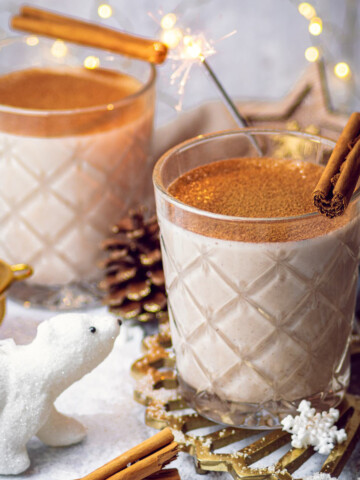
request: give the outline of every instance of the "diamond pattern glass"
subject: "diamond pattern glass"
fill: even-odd
[[[289,219],[236,219],[200,211],[175,201],[167,192],[167,187],[180,175],[204,163],[220,160],[222,150],[241,157],[249,143],[248,133],[234,131],[206,136],[179,146],[163,156],[155,167],[154,179],[172,336],[180,385],[185,398],[201,414],[213,420],[230,425],[267,428],[279,426],[281,419],[295,410],[302,399],[309,399],[315,408],[324,410],[337,405],[344,396],[349,380],[349,339],[352,326],[357,283],[360,240],[359,211],[357,201],[352,202],[346,218],[324,229],[325,219],[319,215],[306,215]],[[314,138],[310,161],[328,159],[327,147],[334,148],[330,141]],[[253,130],[259,141],[266,141],[270,156],[274,139],[285,133]],[[274,231],[285,237],[300,232],[300,237],[291,241],[274,239]],[[270,240],[246,240],[247,235],[253,238]]]
[[[15,37],[7,40],[0,50],[0,76],[6,75],[3,99],[9,88],[9,103],[6,99],[0,106],[0,258],[10,263],[29,263],[35,271],[30,280],[12,285],[10,296],[19,301],[58,310],[98,306],[102,300],[97,284],[101,274],[99,267],[101,254],[100,243],[109,233],[110,228],[131,208],[152,205],[151,178],[152,161],[149,157],[155,98],[155,68],[150,64],[103,51],[96,52],[101,68],[85,70],[83,62],[88,53],[81,45],[69,45],[67,54],[60,59],[52,55],[53,39],[39,38],[35,45],[26,41],[26,37]],[[13,104],[12,95],[18,100]]]
[[[178,369],[182,382],[191,388],[198,397],[218,398],[227,403],[237,404],[242,403],[257,404],[259,411],[272,401],[293,403],[303,398],[331,395],[345,389],[348,372],[348,358],[343,359],[351,329],[356,288],[360,233],[358,221],[346,227],[347,233],[334,232],[325,238],[317,238],[290,244],[282,251],[278,244],[252,245],[209,238],[181,229],[160,218],[163,247],[163,258],[166,276],[172,329]],[[320,243],[325,252],[334,252],[329,263],[327,254],[318,256],[310,279],[305,258],[312,256]],[[181,265],[176,246],[180,243],[186,244],[188,253],[193,252],[186,265]],[[243,276],[243,259],[245,259],[247,280],[238,281]],[[230,262],[232,266],[230,273],[221,267]],[[301,248],[301,262],[293,260]],[[313,289],[317,285],[321,286],[319,292]]]
[[[34,275],[30,283],[56,285],[94,279],[97,275],[96,265],[99,258],[99,240],[107,235],[110,225],[121,217],[134,202],[133,184],[124,180],[120,190],[113,174],[122,165],[126,156],[125,180],[134,171],[138,177],[138,189],[145,183],[149,170],[147,160],[151,115],[147,114],[135,122],[110,131],[86,136],[54,138],[35,138],[21,137],[4,133],[0,134],[0,144],[5,150],[0,165],[0,229],[2,236],[0,243],[0,257],[11,263],[30,263],[34,268]],[[122,153],[122,145],[126,138],[127,151]],[[113,152],[109,161],[105,151]],[[136,149],[137,153],[129,155],[128,150]]]

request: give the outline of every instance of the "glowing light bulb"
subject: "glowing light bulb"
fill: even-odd
[[[111,6],[107,4],[101,4],[98,8],[98,14],[101,18],[106,19],[111,17],[113,12]]]
[[[315,17],[310,20],[310,21],[308,29],[309,29],[310,34],[317,36],[321,34],[322,30],[322,22],[321,18],[317,17]]]
[[[66,56],[68,49],[68,48],[65,43],[61,40],[56,40],[53,44],[51,48],[51,53],[54,57],[59,58]]]
[[[84,67],[88,69],[93,69],[97,68],[100,64],[100,61],[98,57],[93,56],[89,56],[87,57],[86,57],[83,63]]]
[[[38,37],[34,36],[28,36],[26,40],[26,44],[30,46],[34,46],[38,45],[39,41]]]
[[[178,28],[174,28],[176,29],[165,30],[162,32],[161,37],[162,42],[170,48],[176,48],[180,42],[182,38],[182,33],[180,29]]]
[[[298,9],[299,13],[304,16],[307,20],[311,20],[312,18],[316,16],[316,11],[314,7],[310,4],[306,2],[303,2],[299,4]]]
[[[162,17],[160,24],[163,29],[168,30],[172,29],[176,23],[177,19],[176,15],[173,13],[168,13]]]
[[[348,64],[344,62],[340,62],[335,65],[334,70],[335,75],[339,78],[343,78],[347,77],[350,73],[350,68]]]
[[[319,50],[318,48],[311,46],[312,47],[308,47],[305,51],[305,58],[310,62],[314,62],[318,60],[320,55]]]

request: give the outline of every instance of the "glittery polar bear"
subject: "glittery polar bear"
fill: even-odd
[[[105,359],[112,349],[120,328],[120,321],[110,315],[94,316],[86,314],[60,314],[39,325],[35,339],[28,345],[18,346],[11,340],[0,341],[0,474],[18,474],[29,468],[30,462],[27,452],[26,445],[30,438],[35,435],[48,446],[66,446],[80,442],[85,436],[85,428],[77,421],[58,412],[54,406],[54,402],[59,395],[74,382],[78,380]]]

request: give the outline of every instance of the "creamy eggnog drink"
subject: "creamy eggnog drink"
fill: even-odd
[[[241,158],[219,159],[219,150],[214,143],[215,161],[207,163],[201,148],[192,158],[190,154],[202,140],[195,140],[191,146],[175,149],[158,162],[154,176],[157,198],[157,207],[162,239],[164,268],[168,293],[172,335],[180,383],[186,399],[203,415],[225,424],[273,427],[304,398],[311,400],[312,404],[323,409],[338,403],[344,394],[349,378],[349,342],[355,302],[360,234],[357,207],[353,204],[345,215],[333,221],[318,215],[312,201],[312,192],[324,167],[307,161],[275,158]],[[310,158],[322,159],[325,155],[325,146],[315,144]],[[221,135],[206,137],[208,159],[212,160],[211,141],[218,141]],[[233,132],[232,141],[243,134]],[[245,136],[239,144],[248,142]],[[222,138],[222,149],[227,149]]]
[[[0,76],[0,258],[12,263],[26,262],[34,267],[34,275],[27,285],[37,287],[40,300],[43,287],[57,291],[61,286],[89,284],[98,278],[99,245],[113,223],[138,203],[146,203],[145,192],[150,181],[150,167],[148,160],[154,105],[153,72],[147,65],[149,83],[145,85],[133,75],[101,68],[89,70],[80,66],[54,65],[28,68],[9,72]],[[36,297],[28,298],[31,292],[26,290],[22,299],[40,303]]]

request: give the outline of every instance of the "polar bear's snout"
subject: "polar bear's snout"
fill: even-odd
[[[121,320],[115,317],[108,315],[103,315],[99,316],[93,316],[88,325],[88,331],[95,336],[101,337],[101,342],[107,341],[106,338],[111,338],[113,339],[118,336],[120,329],[121,324],[122,324]]]
[[[118,318],[117,320],[120,327],[122,324],[122,320]]]

